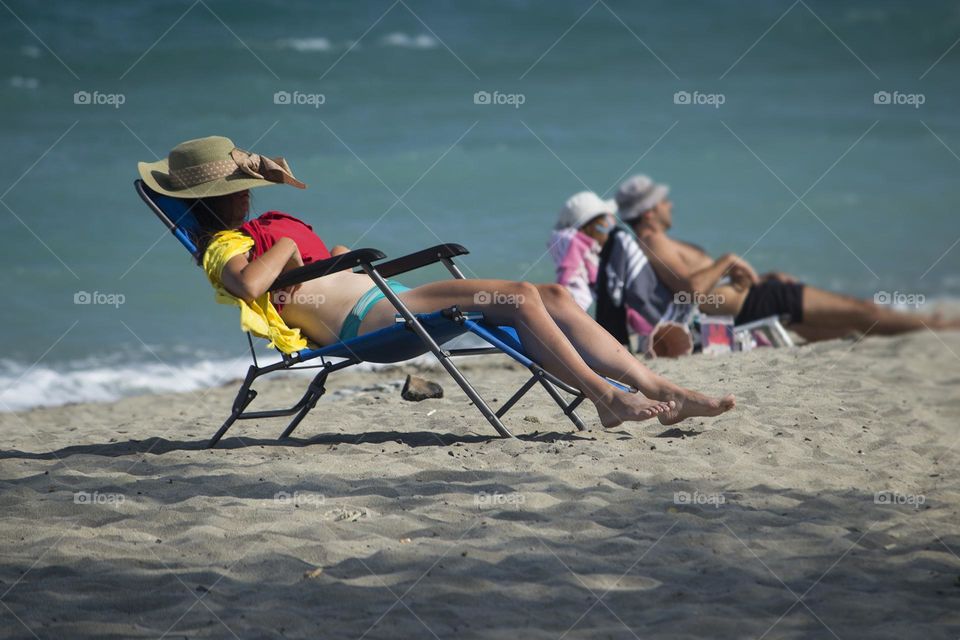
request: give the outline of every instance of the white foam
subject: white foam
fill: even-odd
[[[7,360],[0,360],[0,413],[25,410],[37,407],[60,406],[68,403],[111,402],[126,396],[197,391],[243,378],[251,362],[249,355],[232,359],[201,359],[189,364],[168,364],[142,361],[113,364],[96,359],[84,359],[56,367],[43,364],[32,366]],[[439,363],[429,354],[395,364],[361,363],[355,369],[369,371],[400,366],[433,367]],[[299,371],[285,371],[272,376],[313,376],[318,372],[315,368]],[[276,354],[258,354],[261,366],[277,361]],[[308,364],[320,364],[318,359]]]
[[[420,34],[413,36],[400,32],[395,32],[386,36],[380,41],[383,46],[393,46],[402,48],[419,49],[430,49],[435,48],[438,44],[437,40],[428,34]]]
[[[189,365],[168,365],[157,362],[141,362],[112,366],[104,365],[79,368],[75,365],[55,368],[42,364],[30,367],[8,361],[3,362],[0,373],[0,411],[22,410],[42,406],[54,406],[75,402],[109,402],[125,396],[142,394],[191,391],[220,384],[244,376],[247,360],[201,360]]]
[[[278,41],[279,46],[283,48],[289,48],[301,52],[325,52],[333,50],[333,46],[329,39],[322,37],[309,37],[305,38],[289,38]]]
[[[42,53],[40,48],[38,46],[30,44],[26,44],[21,46],[19,50],[21,54],[26,57],[35,59],[40,57]]]
[[[33,90],[39,88],[39,80],[33,77],[13,76],[9,79],[9,83],[12,87]]]

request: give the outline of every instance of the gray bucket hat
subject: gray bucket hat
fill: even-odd
[[[669,185],[655,183],[648,175],[634,175],[620,185],[615,197],[618,206],[620,218],[626,222],[632,221],[664,200],[669,192]]]

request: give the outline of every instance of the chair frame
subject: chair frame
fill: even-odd
[[[501,437],[515,437],[500,419],[532,388],[539,383],[579,431],[587,429],[575,410],[585,399],[585,394],[556,377],[506,342],[491,334],[488,325],[482,324],[482,314],[465,312],[455,306],[441,311],[448,320],[459,324],[488,343],[490,347],[445,349],[435,341],[420,320],[388,285],[385,279],[439,262],[457,279],[466,279],[453,258],[470,253],[462,245],[451,243],[434,246],[393,260],[374,264],[387,256],[376,249],[359,249],[285,272],[270,286],[270,291],[350,269],[367,274],[398,312],[397,321],[416,334],[427,351],[432,354]],[[247,337],[253,363],[249,367],[233,402],[230,414],[208,443],[208,448],[214,447],[237,420],[260,419],[293,416],[279,438],[288,439],[325,393],[325,384],[329,375],[365,361],[356,355],[334,362],[323,354],[324,349],[305,349],[291,354],[281,353],[280,361],[263,365],[258,362],[252,338],[248,332]],[[453,357],[506,354],[527,368],[531,377],[494,412],[453,362]],[[289,371],[303,369],[320,369],[308,385],[303,395],[295,404],[287,408],[250,411],[246,410],[257,396],[252,384],[260,377],[278,371]],[[197,250],[187,232],[175,223],[152,199],[141,180],[135,180],[136,191],[151,210],[196,259]],[[637,390],[607,378],[611,385],[630,392]],[[303,365],[319,357],[320,364]],[[565,399],[561,392],[574,396],[571,400]]]

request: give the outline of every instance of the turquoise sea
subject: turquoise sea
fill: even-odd
[[[672,185],[676,234],[716,252],[742,253],[759,268],[791,271],[812,283],[867,297],[883,292],[923,295],[928,303],[960,297],[960,6],[952,2],[872,2],[782,1],[694,2],[591,0],[453,2],[436,0],[349,2],[184,0],[127,2],[6,0],[0,8],[0,248],[4,301],[0,380],[0,410],[209,386],[242,372],[245,346],[235,309],[216,305],[202,273],[137,198],[132,187],[138,160],[154,160],[182,140],[211,134],[228,135],[241,147],[287,158],[308,191],[278,187],[255,191],[254,208],[285,210],[309,221],[329,244],[377,247],[393,257],[442,241],[461,242],[472,251],[464,262],[470,275],[548,281],[554,273],[544,243],[564,198],[587,187],[609,196],[621,178],[641,171]],[[412,285],[441,274],[431,271],[401,279]]]

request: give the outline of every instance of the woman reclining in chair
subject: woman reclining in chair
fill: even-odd
[[[657,417],[663,424],[673,424],[692,416],[716,416],[735,407],[732,394],[716,399],[678,386],[645,367],[580,308],[562,286],[487,279],[454,279],[430,283],[411,289],[390,280],[390,286],[413,313],[431,312],[456,305],[465,311],[482,312],[486,321],[514,327],[528,355],[550,373],[584,393],[594,403],[604,428]],[[246,223],[251,188],[281,183],[303,188],[282,158],[271,159],[237,149],[229,139],[216,136],[180,143],[164,161],[138,164],[141,176],[148,187],[167,196],[192,199],[191,209],[201,228],[198,244],[204,263],[220,252],[219,284],[231,295],[249,303],[264,295],[283,272],[348,251],[346,247],[336,246],[331,254],[309,225],[283,213],[268,212]],[[271,301],[285,324],[300,330],[311,340],[325,346],[394,324],[396,311],[366,274],[342,271],[273,292]],[[607,383],[597,373],[641,390],[638,394],[624,392]],[[232,247],[234,255],[224,254],[225,247]]]

